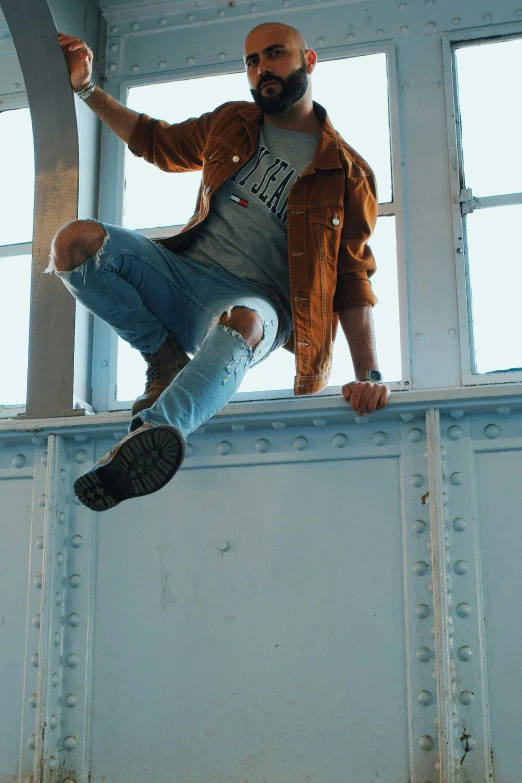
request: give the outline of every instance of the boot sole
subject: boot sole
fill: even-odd
[[[178,470],[185,456],[185,440],[183,435],[177,428],[169,426],[155,426],[140,433],[123,444],[111,460],[98,467],[94,467],[77,479],[74,485],[74,491],[81,503],[94,511],[104,511],[114,507],[124,500],[151,494],[166,485]]]

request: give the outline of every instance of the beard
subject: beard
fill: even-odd
[[[306,70],[306,63],[302,63],[304,64],[291,74],[286,80],[268,75],[261,80],[257,88],[250,90],[254,101],[264,114],[270,115],[280,113],[294,104],[305,94],[308,86],[308,76]],[[275,95],[262,94],[260,89],[267,81],[273,81],[282,85],[279,93]]]

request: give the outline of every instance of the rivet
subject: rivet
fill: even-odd
[[[113,52],[117,50],[117,45],[113,43],[109,47],[110,51],[114,51]]]
[[[341,433],[337,433],[333,438],[332,441],[332,445],[336,448],[342,448],[347,444],[348,440],[347,436]]]
[[[57,687],[60,681],[60,679],[58,673],[54,673],[52,676],[52,683],[53,687]]]
[[[511,411],[511,407],[509,406],[500,406],[496,408],[496,412],[500,415],[508,415]]]
[[[410,422],[415,418],[415,414],[411,413],[401,413],[400,415],[400,419],[405,422]]]
[[[185,455],[188,459],[189,458],[193,456],[195,450],[193,445],[189,443],[187,443],[186,448]]]
[[[423,338],[423,334],[419,332],[415,334],[415,337],[417,341],[422,341]]]
[[[471,704],[474,700],[474,693],[468,690],[465,690],[460,693],[459,699],[462,704],[467,705]]]
[[[16,90],[20,88],[20,83],[16,82],[12,84],[12,88],[15,90]]]
[[[65,523],[66,519],[65,513],[61,512],[59,514],[59,522],[62,526]]]
[[[32,623],[34,627],[39,628],[40,628],[41,621],[41,617],[39,613],[37,613],[32,619]]]
[[[19,468],[23,467],[26,463],[26,459],[24,455],[22,454],[16,454],[12,459],[12,463],[14,467]]]
[[[31,439],[32,443],[36,446],[40,446],[44,444],[45,443],[45,439],[41,437],[32,437]]]
[[[269,449],[269,442],[266,438],[261,438],[256,441],[255,446],[255,450],[260,453],[266,453]]]
[[[59,722],[59,721],[56,715],[53,714],[50,719],[50,724],[53,729],[57,727]]]
[[[409,27],[407,26],[401,26],[400,31],[400,32],[404,34],[409,32]]]
[[[222,9],[221,8],[218,12],[218,16],[222,18],[223,17],[225,16],[225,11]]]
[[[35,734],[32,734],[27,740],[27,744],[30,749],[35,749]]]
[[[462,473],[458,472],[455,472],[451,474],[450,478],[450,482],[455,485],[458,486],[462,484],[464,480],[464,477]]]
[[[167,65],[166,61],[163,60],[158,63],[160,69],[165,69]]]
[[[77,588],[82,584],[82,580],[79,574],[74,574],[70,577],[69,582],[70,584],[73,588]]]
[[[464,602],[461,602],[457,607],[456,611],[458,615],[462,618],[467,618],[470,616],[471,610],[470,605]]]
[[[79,625],[80,623],[80,616],[76,613],[71,613],[69,616],[68,621],[71,626],[75,627]]]
[[[78,434],[74,436],[74,440],[77,442],[82,443],[86,442],[88,440],[88,436],[84,434]]]
[[[72,668],[76,667],[79,663],[79,658],[73,653],[72,653],[67,656],[66,662],[69,667]]]
[[[294,441],[293,444],[293,448],[299,451],[305,450],[306,449],[308,445],[308,441],[306,437],[302,436],[298,436]]]
[[[464,519],[460,518],[457,518],[453,520],[453,526],[454,530],[458,532],[462,532],[466,530],[466,523]]]
[[[222,441],[218,444],[217,449],[217,453],[221,455],[226,455],[230,453],[232,449],[232,444],[228,441]]]
[[[416,658],[418,661],[425,662],[429,661],[431,657],[431,654],[429,649],[425,647],[420,647],[416,652]]]
[[[113,436],[116,441],[117,441],[121,440],[124,436],[124,434],[125,434],[123,430],[119,431],[117,431],[113,432]]]
[[[195,59],[194,57],[190,57],[186,59],[187,64],[192,65],[195,63]]]
[[[44,538],[45,537],[41,536],[36,539],[36,544],[37,548],[42,549],[43,549],[44,542]]]
[[[289,7],[290,5],[290,0],[282,0],[282,6],[285,7]]]
[[[38,589],[41,589],[42,585],[42,574],[38,574],[35,578],[33,584],[34,582],[34,586]]]
[[[131,71],[134,73],[137,73],[139,70],[139,66],[136,64],[135,64],[131,67]]]
[[[410,482],[411,486],[418,488],[424,485],[424,479],[422,475],[418,474],[415,474],[411,477]]]
[[[378,37],[382,37],[384,33],[384,31],[383,29],[379,29],[375,31],[375,35]]]
[[[468,573],[469,571],[469,567],[468,563],[464,560],[457,560],[454,565],[454,572],[460,575],[464,575]]]
[[[450,337],[454,337],[456,334],[456,330],[453,328],[452,328],[448,330],[448,334]],[[433,86],[436,88],[439,88],[440,86],[440,82],[434,82]]]
[[[284,429],[286,426],[286,422],[280,421],[275,421],[271,423],[271,425],[275,430]]]
[[[136,22],[135,22],[131,25],[133,31],[134,30],[138,30],[139,28],[139,24]]]
[[[226,59],[226,53],[222,52],[221,51],[218,55],[218,60],[223,61]]]
[[[74,458],[77,463],[84,463],[87,459],[88,455],[86,451],[84,449],[80,449],[75,453]]]
[[[461,418],[465,415],[465,411],[461,409],[455,409],[451,411],[450,412],[450,417],[454,419],[455,420],[457,420]]]
[[[110,63],[109,63],[108,67],[110,71],[115,71],[117,66],[116,65],[116,64],[112,62]],[[103,367],[103,362],[102,365]]]
[[[160,18],[159,21],[159,25],[162,26],[166,25],[167,21],[165,18]]]
[[[101,365],[104,369],[105,368],[108,366],[108,360],[105,359],[101,361]]]
[[[190,15],[187,15],[186,19],[188,22],[192,22],[194,19],[194,15],[192,14],[188,14]]]
[[[54,645],[58,647],[59,646],[61,641],[61,637],[59,632],[55,632],[54,637]]]
[[[54,756],[51,756],[49,759],[48,765],[50,770],[55,770],[58,765],[58,762]]]
[[[421,429],[419,428],[413,428],[411,429],[410,429],[407,436],[409,441],[412,442],[417,442],[421,441],[423,437],[423,433]]]
[[[429,29],[433,29],[436,27],[436,23],[432,21],[431,21],[427,23],[426,26]]]
[[[374,434],[372,438],[372,442],[377,446],[384,446],[387,441],[387,436],[385,432],[379,431]]]
[[[409,84],[406,84],[402,85],[402,90],[404,91],[408,91],[410,89],[410,85]]]
[[[403,2],[400,2],[398,6],[399,10],[406,10],[407,8],[407,3]]]
[[[312,420],[313,425],[317,427],[322,427],[326,426],[328,422],[327,419],[321,418],[317,418]]]
[[[354,38],[354,34],[353,33],[349,33],[344,37],[348,40],[350,40]]]
[[[81,501],[79,499],[75,494],[72,499],[73,500],[73,504],[78,505],[78,506],[82,505]]]
[[[514,11],[515,16],[520,17],[522,16],[522,9],[518,9]]]
[[[83,544],[83,539],[81,535],[76,535],[72,538],[71,543],[74,548],[80,548]]]
[[[456,25],[460,24],[461,20],[462,19],[455,17],[457,18],[453,18],[452,21],[453,24]]]
[[[31,663],[33,667],[37,668],[39,663],[39,655],[38,653],[34,653],[31,657]]]
[[[111,27],[111,32],[116,33],[117,33],[119,29],[117,25]]]
[[[74,736],[70,735],[65,738],[63,743],[65,748],[69,750],[75,749],[76,745],[76,739]]]
[[[415,612],[416,616],[421,619],[424,619],[429,616],[430,612],[429,606],[425,604],[420,604],[416,606]]]
[[[458,650],[458,656],[460,660],[465,661],[470,661],[473,657],[473,652],[469,646],[465,645]]]
[[[246,426],[245,424],[233,424],[232,423],[231,428],[234,432],[241,432],[245,430]]]
[[[418,576],[423,576],[428,572],[429,568],[429,564],[424,561],[417,561],[413,566],[414,573]]]
[[[253,13],[257,12],[258,8],[257,5],[254,4],[250,6],[250,11]]]
[[[361,425],[368,424],[371,418],[371,414],[364,414],[361,416],[357,415],[354,420],[357,424]]]
[[[64,554],[62,553],[58,553],[57,556],[57,562],[58,566],[61,566],[63,564],[64,560]]]
[[[448,505],[449,499],[449,498],[446,492],[443,492],[443,505]]]
[[[37,695],[38,694],[34,693],[30,695],[28,700],[30,705],[31,706],[35,708],[36,708],[37,704]]]
[[[484,432],[487,438],[492,439],[493,439],[497,438],[500,433],[500,429],[497,425],[493,424],[489,424],[491,425],[486,426]]]
[[[47,495],[43,494],[39,496],[38,501],[39,506],[44,507],[45,507],[46,503],[46,496]]]
[[[492,15],[488,13],[483,16],[483,20],[486,21],[486,22],[491,20],[492,16]]]
[[[433,738],[429,735],[423,735],[419,740],[419,746],[422,750],[427,751],[431,751],[434,747],[434,742]]]
[[[434,0],[425,0],[425,5],[429,7],[434,5]]]
[[[71,693],[66,696],[65,701],[66,705],[71,708],[76,706],[78,702],[78,700],[75,694]]]
[[[60,471],[60,475],[62,482],[65,482],[67,479],[67,470],[62,468]]]
[[[226,551],[229,549],[229,545],[230,546],[228,541],[222,540],[223,541],[219,541],[217,545],[219,550],[222,551]]]
[[[55,595],[55,601],[56,605],[60,606],[62,604],[63,598],[62,594],[59,592],[58,591]]]
[[[76,781],[70,778],[68,778],[64,780],[63,783],[76,783]]]
[[[417,534],[421,534],[425,532],[427,528],[427,525],[425,521],[421,520],[416,520],[413,524],[413,529]]]
[[[316,39],[316,44],[320,45],[324,43],[324,38],[320,37]]]

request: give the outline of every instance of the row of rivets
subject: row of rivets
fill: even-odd
[[[217,453],[223,456],[231,453],[233,447],[231,441],[223,440],[217,445],[216,449]],[[331,443],[336,448],[344,448],[348,442],[348,438],[344,433],[339,433],[332,437]],[[303,436],[297,436],[292,443],[293,448],[298,451],[302,451],[308,448],[309,442],[307,438]],[[255,441],[254,447],[257,452],[262,453],[269,451],[270,443],[268,439],[261,438]],[[372,436],[372,442],[377,446],[384,446],[387,441],[387,437],[386,433],[379,431]],[[188,443],[186,449],[186,457],[192,457],[195,453],[195,449],[193,445]],[[234,431],[244,431],[245,425],[231,425]],[[421,483],[416,486],[421,486],[424,481],[420,476]],[[281,423],[273,422],[273,427]],[[321,424],[315,426],[323,426],[322,422]],[[422,431],[417,430],[422,435]]]

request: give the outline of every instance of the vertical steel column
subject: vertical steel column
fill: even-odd
[[[57,40],[57,31],[47,0],[0,0],[18,55],[26,86],[33,125],[36,175],[30,322],[28,382],[26,416],[31,418],[54,417],[72,413],[73,394],[75,316],[75,300],[56,276],[42,274],[48,265],[52,238],[61,225],[78,217],[79,152],[75,106],[64,58]]]

